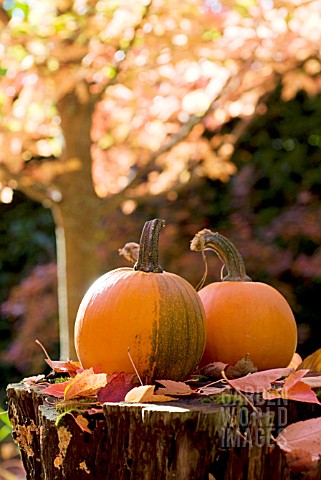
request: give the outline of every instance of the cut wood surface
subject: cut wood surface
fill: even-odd
[[[270,408],[260,409],[258,414],[246,405],[218,405],[210,401],[204,403],[198,399],[184,399],[160,405],[152,404],[105,403],[101,412],[84,413],[91,433],[81,429],[71,414],[60,416],[53,404],[54,399],[24,384],[12,384],[7,387],[9,413],[13,428],[13,435],[20,448],[28,480],[80,480],[84,479],[139,480],[163,479],[188,480],[270,480],[298,478],[291,476],[285,457],[270,435],[278,434],[278,427],[284,428],[285,420],[294,421],[314,415],[314,406],[300,405],[296,402],[290,402]]]

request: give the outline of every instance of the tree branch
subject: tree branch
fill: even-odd
[[[10,17],[7,11],[3,8],[2,3],[3,5],[3,1],[0,1],[0,22],[6,25],[9,23],[10,19]]]
[[[12,188],[20,191],[33,200],[37,202],[42,204],[47,202],[49,205],[54,202],[53,198],[47,190],[43,188],[38,184],[31,184],[29,180],[23,175],[19,174],[15,174],[9,170],[5,164],[1,163],[0,166],[0,178],[6,183],[10,186],[14,184]]]

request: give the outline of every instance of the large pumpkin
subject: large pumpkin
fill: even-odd
[[[210,249],[215,251],[226,267],[227,275],[219,282],[214,282],[200,289],[199,294],[205,309],[207,336],[205,351],[201,362],[202,366],[218,361],[233,365],[247,354],[259,370],[281,367],[286,367],[290,362],[297,346],[297,326],[291,309],[285,298],[274,288],[266,284],[252,281],[247,275],[242,257],[233,244],[224,236],[206,229],[198,233],[191,242],[191,250],[201,250],[204,256],[204,250]]]
[[[158,240],[160,231],[164,224],[164,220],[156,219],[145,223],[140,242],[139,256],[134,268],[119,268],[111,271],[102,276],[89,288],[80,305],[75,324],[75,346],[78,357],[84,368],[95,367],[106,373],[121,372],[129,373],[134,372],[134,365],[142,379],[166,379],[181,380],[186,378],[198,364],[203,354],[205,343],[205,315],[202,303],[195,289],[185,280],[177,275],[163,271],[158,264]]]

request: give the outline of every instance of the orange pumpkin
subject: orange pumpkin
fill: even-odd
[[[254,282],[247,276],[243,259],[233,244],[224,236],[205,229],[198,233],[191,242],[191,250],[201,250],[204,256],[204,250],[210,249],[215,251],[226,267],[227,275],[219,282],[214,282],[200,289],[199,294],[205,309],[207,337],[205,351],[201,362],[202,366],[218,361],[233,365],[247,354],[259,370],[288,366],[294,354],[297,343],[297,329],[295,319],[291,309],[285,298],[274,288],[264,283]]]
[[[134,372],[133,363],[142,379],[164,379],[181,380],[186,378],[197,366],[203,354],[205,343],[205,315],[202,303],[195,289],[185,280],[177,275],[163,271],[158,264],[158,241],[160,231],[164,225],[164,220],[155,219],[145,223],[141,238],[138,259],[134,268],[119,268],[111,271],[102,276],[89,288],[80,305],[75,324],[75,345],[77,354],[83,368],[96,367],[104,372]]]

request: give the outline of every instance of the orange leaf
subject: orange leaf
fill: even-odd
[[[103,373],[96,374],[92,368],[85,370],[74,377],[69,383],[66,387],[64,391],[64,398],[67,400],[78,397],[91,397],[95,395],[99,389],[105,386],[107,382],[107,375]]]
[[[92,432],[88,426],[89,422],[88,421],[83,415],[80,414],[76,416],[73,415],[75,421],[82,431],[92,434]]]
[[[147,385],[143,386],[135,387],[128,392],[125,397],[125,402],[132,403],[147,403],[164,402],[171,401],[176,399],[169,396],[161,395],[154,395],[155,385]]]
[[[308,369],[312,371],[317,372],[321,371],[321,348],[320,348],[307,357],[298,365],[297,370],[306,369]]]
[[[288,368],[292,368],[296,369],[302,362],[302,358],[298,353],[294,353],[294,354],[292,358],[290,364],[289,362]]]

